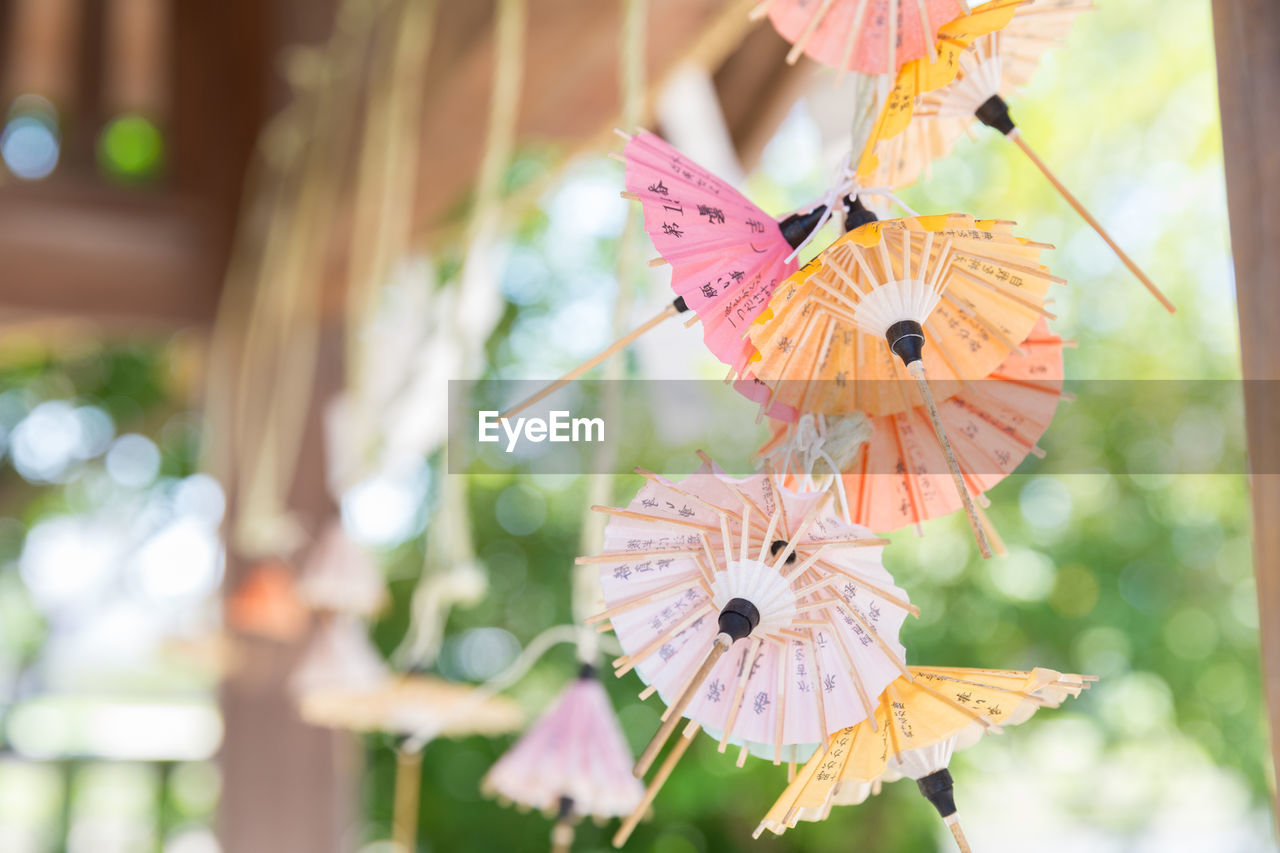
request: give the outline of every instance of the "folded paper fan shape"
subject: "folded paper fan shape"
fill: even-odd
[[[578,677],[565,689],[540,719],[493,766],[482,781],[482,793],[558,816],[553,833],[553,849],[568,849],[572,841],[574,822],[586,816],[603,819],[624,815],[636,808],[644,794],[644,787],[632,773],[632,756],[609,699],[592,666],[584,665]]]
[[[990,546],[939,416],[929,380],[973,380],[988,377],[1047,312],[1042,305],[1050,283],[1061,282],[1037,262],[1044,245],[1014,236],[1010,223],[955,214],[879,220],[855,203],[846,222],[852,228],[781,286],[748,332],[759,353],[752,367],[760,380],[771,388],[777,401],[802,413],[891,415],[924,405],[983,556],[990,556]]]
[[[884,533],[961,510],[961,499],[952,485],[946,462],[925,410],[918,407],[898,414],[868,418],[860,413],[851,416],[822,418],[818,429],[811,415],[795,423],[777,422],[772,439],[759,450],[786,479],[824,488],[834,485],[847,520]],[[1050,424],[1062,395],[1064,344],[1041,319],[1020,346],[986,379],[965,383],[961,391],[938,404],[940,417],[970,492],[980,496],[1013,472],[1028,454],[1043,455],[1036,443]],[[833,466],[841,472],[838,480],[832,475]]]
[[[825,820],[832,806],[861,803],[879,784],[905,777],[917,780],[920,790],[938,810],[964,852],[970,850],[957,818],[951,775],[946,768],[954,751],[973,745],[986,733],[1000,733],[1003,726],[1023,723],[1042,707],[1058,707],[1067,697],[1076,697],[1097,678],[1091,676],[1067,675],[1039,667],[1029,672],[910,666],[911,677],[894,681],[880,698],[875,719],[881,724],[875,730],[868,721],[839,733],[807,763],[771,809],[754,833],[758,837],[765,829],[780,834],[801,820]]]
[[[924,57],[937,58],[935,42],[940,26],[970,12],[967,0],[764,0],[752,10],[752,17],[768,16],[779,34],[794,46],[787,56],[788,63],[794,63],[802,52],[821,63],[838,69],[878,75],[895,74],[904,64]]]
[[[315,610],[366,616],[374,615],[386,605],[388,599],[384,577],[377,563],[365,548],[352,540],[338,521],[333,521],[325,529],[314,545],[303,566],[298,592],[302,601]]]
[[[762,311],[775,287],[798,267],[789,256],[824,216],[824,207],[777,221],[720,178],[700,166],[654,134],[642,130],[634,135],[621,134],[628,141],[621,159],[626,167],[624,196],[641,204],[646,230],[661,256],[659,263],[670,265],[674,300],[654,316],[598,354],[502,414],[505,418],[517,414],[608,359],[669,317],[692,310],[703,328],[704,341],[718,359],[742,373],[753,350],[743,339],[743,330]],[[758,395],[748,377],[736,384],[745,395]]]
[[[677,483],[641,470],[648,481],[626,509],[596,508],[612,516],[605,530],[604,553],[579,561],[598,564],[606,609],[591,621],[609,621],[625,653],[613,663],[619,676],[634,669],[668,707],[663,724],[636,764],[636,774],[644,775],[683,716],[692,721],[687,737],[700,726],[719,739],[722,752],[729,743],[741,746],[740,762],[750,753],[776,762],[799,760],[838,729],[868,718],[882,689],[905,671],[898,633],[907,613],[916,611],[881,563],[882,540],[840,518],[831,508],[828,493],[799,494],[783,488],[769,475],[732,479],[705,457],[701,469]],[[664,764],[646,795],[650,801],[671,767]],[[638,809],[620,833],[624,839],[643,809]]]

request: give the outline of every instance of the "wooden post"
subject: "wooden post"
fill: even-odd
[[[220,758],[224,778],[219,815],[219,835],[223,850],[239,853],[282,853],[286,851],[337,853],[354,849],[361,757],[359,741],[350,734],[312,727],[301,722],[287,684],[306,640],[287,645],[235,635],[237,665],[222,686],[221,701],[226,736]],[[343,380],[341,323],[333,320],[324,326],[315,390],[300,449],[300,465],[290,493],[290,507],[313,530],[335,511],[326,487],[324,465],[323,408]],[[232,590],[248,563],[228,547],[227,590]]]
[[[1280,772],[1280,603],[1280,469],[1280,402],[1264,384],[1247,380],[1280,380],[1280,299],[1275,288],[1280,278],[1280,146],[1280,113],[1274,106],[1280,102],[1280,4],[1272,0],[1214,0],[1213,9],[1225,167],[1241,339],[1254,521],[1253,532],[1263,674],[1270,724],[1273,761]]]

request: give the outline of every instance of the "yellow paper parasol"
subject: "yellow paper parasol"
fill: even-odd
[[[899,187],[916,180],[932,160],[949,152],[957,137],[971,128],[974,119],[997,130],[1014,142],[1076,212],[1090,225],[1156,299],[1171,313],[1177,308],[1126,253],[1081,202],[1065,186],[1034,151],[1014,123],[1003,96],[1029,80],[1043,52],[1063,41],[1076,14],[1092,7],[1089,0],[1042,0],[1019,6],[1007,28],[978,37],[958,58],[955,69],[948,69],[954,79],[942,87],[912,84],[913,76],[925,76],[926,65],[914,63],[904,68],[897,86],[873,132],[857,170],[863,183]]]
[[[1023,723],[1042,707],[1058,707],[1066,698],[1077,696],[1097,678],[1091,676],[1067,675],[1039,667],[1029,672],[935,667],[908,667],[914,680],[903,677],[891,684],[880,698],[876,718],[880,725],[878,731],[867,721],[833,735],[825,749],[812,757],[767,814],[755,832],[756,838],[767,829],[779,835],[802,820],[824,820],[833,806],[861,803],[883,783],[905,777],[916,779],[922,793],[934,804],[965,853],[970,850],[959,824],[948,765],[953,751],[973,745],[986,733],[1000,733],[1003,726]]]

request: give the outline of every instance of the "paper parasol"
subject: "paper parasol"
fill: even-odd
[[[786,62],[794,64],[802,53],[821,63],[838,69],[878,75],[895,74],[905,63],[924,57],[936,59],[935,39],[941,26],[970,11],[967,0],[762,0],[751,12],[753,19],[767,15],[780,35],[793,45]]]
[[[965,853],[969,851],[954,804],[953,783],[947,766],[954,751],[974,744],[986,733],[1000,733],[1003,726],[1023,723],[1042,707],[1058,707],[1067,697],[1076,697],[1096,679],[1092,676],[1066,675],[1039,667],[1030,672],[931,667],[909,667],[914,680],[903,678],[891,684],[880,698],[875,718],[881,723],[878,731],[866,722],[836,734],[822,751],[814,755],[784,792],[755,831],[756,838],[766,829],[780,834],[800,820],[825,820],[832,806],[860,803],[881,784],[905,777],[917,780],[921,792],[934,804]]]
[[[923,405],[928,414],[983,555],[990,556],[990,548],[938,414],[928,380],[973,380],[988,377],[1047,312],[1042,305],[1050,282],[1062,282],[1037,262],[1044,245],[1013,236],[1009,222],[976,219],[962,214],[914,217],[879,221],[855,203],[846,225],[855,226],[776,290],[768,308],[748,330],[759,355],[752,368],[780,402],[801,412],[843,414],[860,410],[869,415],[891,415]]]
[[[847,520],[884,533],[960,510],[962,504],[946,470],[946,462],[925,410],[915,408],[891,416],[816,419],[810,414],[795,423],[777,422],[773,437],[760,451],[784,477],[825,487],[832,485],[832,465],[843,473],[834,484]],[[1044,455],[1036,444],[1052,420],[1062,393],[1064,343],[1042,319],[1016,350],[986,379],[966,384],[961,392],[938,404],[940,417],[970,491],[980,496],[1015,470],[1027,454]],[[865,429],[851,429],[860,422]]]
[[[1090,0],[1045,0],[1019,7],[1007,29],[982,36],[960,56],[955,80],[942,88],[919,95],[911,119],[900,134],[891,131],[878,133],[872,144],[880,168],[866,179],[898,187],[915,180],[929,161],[948,152],[958,136],[968,130],[974,119],[1001,132],[1016,144],[1071,207],[1091,226],[1150,293],[1172,314],[1177,308],[1118,244],[1076,196],[1069,191],[1025,140],[1012,118],[1003,96],[1028,81],[1043,51],[1062,42],[1076,14],[1092,7]]]
[[[799,494],[779,487],[770,475],[731,479],[705,457],[703,467],[679,483],[642,471],[648,481],[626,509],[598,508],[612,516],[605,530],[605,553],[579,561],[599,564],[606,610],[591,621],[609,620],[625,653],[613,663],[618,676],[634,669],[667,706],[663,724],[636,764],[637,775],[644,775],[683,715],[693,722],[672,754],[677,759],[699,725],[719,738],[721,751],[730,743],[741,745],[740,762],[750,753],[775,761],[796,760],[839,729],[867,718],[882,688],[905,671],[898,633],[907,612],[916,612],[880,562],[883,541],[839,518],[829,507],[829,493]],[[646,801],[619,833],[624,839],[675,763],[670,755],[646,793]]]
[[[584,665],[579,675],[544,714],[486,774],[481,787],[483,793],[558,816],[552,836],[554,851],[567,850],[573,840],[573,823],[587,815],[601,820],[630,813],[643,798],[644,787],[632,774],[632,757],[609,699],[592,666]]]
[[[290,676],[290,688],[299,699],[307,695],[330,690],[364,690],[379,687],[390,677],[388,668],[367,636],[365,626],[357,618],[343,614],[324,617],[304,650],[301,658]]]
[[[544,388],[503,413],[505,418],[524,410],[613,356],[670,316],[692,310],[703,327],[704,340],[715,356],[741,373],[753,349],[742,340],[743,330],[763,309],[775,287],[798,267],[787,258],[824,216],[825,207],[777,221],[720,178],[696,164],[654,134],[642,131],[628,137],[622,160],[626,167],[624,197],[641,202],[646,230],[662,257],[653,263],[672,266],[671,286],[677,297],[652,318]],[[737,383],[738,389],[754,399],[753,385],[746,377]]]
[[[1006,26],[986,32],[969,32],[966,38],[947,40],[950,55],[946,69],[909,69],[902,75],[921,74],[921,83],[899,81],[899,93],[905,113],[878,127],[864,154],[875,156],[865,158],[859,168],[863,181],[879,181],[874,185],[901,188],[916,181],[927,171],[932,161],[949,153],[959,136],[970,130],[975,117],[973,107],[945,116],[937,115],[938,107],[960,97],[971,102],[974,90],[994,89],[1009,94],[1028,83],[1038,68],[1042,54],[1064,40],[1077,13],[1091,7],[1091,0],[1042,0],[1012,6]]]
[[[347,535],[340,522],[334,521],[329,524],[314,545],[303,567],[298,589],[299,596],[304,603],[317,610],[367,616],[375,614],[385,606],[388,598],[383,574],[370,554]]]

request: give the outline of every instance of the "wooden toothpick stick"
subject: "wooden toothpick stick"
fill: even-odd
[[[1100,223],[1052,172],[1027,143],[1016,127],[1008,136],[1024,153],[1067,202],[1090,225],[1115,253],[1122,262],[1163,306],[1170,313],[1176,313],[1176,307],[1111,237]]]

